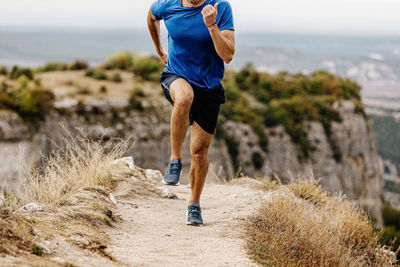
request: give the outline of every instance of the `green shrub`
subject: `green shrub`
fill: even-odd
[[[20,68],[17,66],[13,66],[13,67],[10,73],[10,79],[15,80],[22,76],[23,75],[25,75],[28,79],[33,80],[33,75],[34,77],[32,70],[28,68]]]
[[[383,205],[382,214],[385,227],[384,228],[383,234],[380,241],[381,243],[389,246],[392,245],[393,240],[396,239],[396,240],[393,245],[394,245],[392,249],[395,251],[400,247],[400,210],[394,209],[394,208],[390,206],[390,204],[385,201],[383,201]],[[397,255],[398,260],[400,260],[400,255]]]
[[[89,65],[86,61],[78,60],[74,61],[68,68],[70,70],[83,70],[88,69]]]
[[[23,76],[18,79],[19,84],[19,88],[15,88],[8,86],[4,86],[0,92],[0,109],[13,110],[20,114],[22,118],[30,121],[35,120],[40,120],[45,118],[45,115],[49,113],[53,108],[53,104],[54,96],[52,92],[44,89],[39,86],[30,87],[26,77]]]
[[[101,80],[108,80],[108,77],[105,72],[100,69],[89,69],[85,72],[85,76],[90,77],[94,79]]]
[[[100,93],[106,93],[108,90],[106,86],[104,85],[102,85],[99,90]]]
[[[137,86],[133,88],[131,92],[131,96],[135,97],[136,98],[140,97],[144,97],[146,96],[142,87],[138,86]]]
[[[48,72],[59,71],[63,71],[68,70],[68,65],[64,63],[56,62],[48,62],[50,63],[46,63],[45,66],[38,68],[37,72]]]
[[[4,66],[0,66],[0,75],[7,75],[8,73],[8,71],[6,67]]]
[[[134,60],[133,59],[133,55],[129,52],[126,52],[122,53],[115,53],[111,55],[107,58],[105,63],[104,66],[106,69],[128,69],[132,67],[133,67]]]
[[[129,100],[129,102],[132,108],[137,109],[135,110],[143,111],[144,109],[141,102],[142,99],[145,95],[143,89],[140,87],[136,87],[132,89],[131,94]]]
[[[112,77],[111,79],[113,82],[120,83],[123,81],[121,75],[119,73],[115,73]]]
[[[54,96],[52,92],[43,89],[41,88],[36,87],[30,88],[20,90],[17,94],[17,99],[18,105],[17,110],[20,115],[24,118],[31,119],[44,119],[45,115],[49,113],[49,111],[53,109],[53,104]]]
[[[159,76],[161,71],[162,71],[163,65],[160,59],[156,57],[142,57],[144,58],[139,58],[135,61],[134,68],[134,72],[137,76],[141,77],[146,80],[155,81],[159,80]]]

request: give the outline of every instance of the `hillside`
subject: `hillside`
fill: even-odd
[[[294,75],[283,72],[276,75],[257,72],[250,64],[238,72],[228,71],[223,82],[228,102],[223,105],[215,139],[210,150],[210,179],[228,180],[239,172],[254,177],[272,176],[276,172],[284,182],[289,182],[299,175],[305,175],[311,171],[320,179],[323,187],[330,192],[342,191],[351,198],[356,200],[376,218],[378,225],[382,225],[380,195],[382,184],[382,166],[376,151],[376,144],[371,123],[365,115],[360,99],[360,86],[350,80],[342,79],[321,70],[308,76],[300,74]],[[0,137],[5,148],[1,150],[7,163],[0,165],[0,171],[7,180],[15,180],[18,174],[17,159],[23,143],[23,157],[29,162],[33,161],[40,162],[40,153],[48,153],[55,145],[45,140],[49,137],[62,145],[62,133],[59,122],[72,128],[78,127],[94,139],[104,134],[107,138],[134,136],[136,148],[142,152],[135,155],[135,161],[143,167],[159,169],[165,168],[169,152],[169,115],[172,107],[164,98],[162,90],[157,82],[159,74],[163,67],[158,59],[138,56],[127,53],[118,53],[109,57],[104,64],[92,69],[86,62],[78,61],[68,64],[54,62],[32,70],[15,67],[10,70],[2,69],[0,79],[2,89],[0,95],[0,107],[5,110],[0,115]],[[184,145],[184,177],[187,176],[190,155],[187,141]]]
[[[49,158],[44,159],[43,167],[23,170],[27,179],[20,193],[4,192],[0,198],[0,266],[160,266],[190,265],[195,266],[254,266],[269,264],[276,266],[296,266],[300,263],[306,266],[394,266],[396,254],[378,244],[379,234],[374,232],[372,223],[367,215],[342,196],[330,196],[318,186],[312,178],[285,185],[273,181],[242,177],[233,179],[230,183],[212,182],[206,185],[203,200],[204,226],[198,228],[186,226],[184,213],[190,189],[186,186],[166,187],[161,184],[161,171],[141,168],[134,163],[131,157],[119,158],[127,153],[130,141],[117,139],[94,141],[87,138],[70,136],[64,151],[52,153]]]

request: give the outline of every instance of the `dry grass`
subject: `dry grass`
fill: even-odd
[[[123,156],[129,148],[131,140],[112,139],[106,142],[102,140],[95,141],[83,136],[73,137],[68,132],[68,137],[64,140],[65,145],[63,149],[53,153],[45,160],[42,168],[33,167],[29,169],[25,168],[26,180],[23,187],[23,202],[37,202],[54,206],[57,206],[67,202],[71,197],[83,188],[100,185],[111,188],[113,184],[113,177],[118,174],[114,172],[119,170],[113,166],[113,161]]]
[[[246,221],[247,240],[246,244],[248,252],[253,260],[265,266],[393,266],[396,261],[396,256],[378,245],[380,233],[374,232],[372,224],[367,215],[342,196],[330,196],[314,181],[301,181],[294,184],[275,186],[265,196],[262,207],[255,215]]]
[[[152,196],[161,194],[153,181],[147,180],[144,170],[138,167],[131,169],[123,162],[116,163],[115,160],[123,157],[132,144],[132,140],[111,139],[107,141],[103,140],[94,141],[87,138],[82,134],[76,137],[71,136],[67,130],[68,136],[64,140],[65,145],[58,147],[58,151],[43,160],[42,167],[24,168],[26,181],[20,194],[6,193],[5,197],[8,208],[0,209],[0,256],[10,256],[13,263],[20,261],[26,263],[34,261],[46,262],[45,266],[54,266],[52,262],[32,254],[33,248],[38,246],[38,242],[45,240],[52,242],[55,250],[66,251],[71,255],[80,254],[79,249],[84,249],[92,253],[99,254],[110,261],[115,261],[107,249],[109,238],[105,233],[106,228],[113,226],[114,222],[119,220],[119,216],[115,212],[115,206],[110,199],[109,195],[112,191],[119,200],[125,196],[140,195]],[[14,211],[27,202],[35,202],[45,206],[45,211],[41,212],[24,214]],[[84,238],[89,242],[85,245],[76,244],[68,239],[73,236],[79,236]]]

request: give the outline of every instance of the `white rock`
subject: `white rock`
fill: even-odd
[[[88,246],[90,243],[87,239],[78,235],[73,235],[75,236],[71,236],[68,240],[79,245],[81,245]]]
[[[52,254],[51,246],[51,242],[47,241],[42,241],[36,244],[36,245],[42,248],[44,253],[49,255]]]
[[[145,170],[145,175],[147,179],[156,180],[161,180],[163,178],[163,174],[158,170],[148,169]]]
[[[111,192],[109,195],[111,202],[115,205],[117,205],[117,202],[115,198]]]
[[[175,193],[171,192],[168,188],[161,187],[157,187],[162,191],[162,196],[163,198],[172,199],[178,199],[178,197]]]
[[[36,203],[28,203],[19,209],[18,211],[25,213],[41,212],[44,211],[44,207]]]
[[[123,164],[127,166],[131,169],[133,170],[135,165],[134,164],[134,160],[132,156],[128,156],[130,157],[125,157],[120,159],[114,160],[112,163],[117,165],[122,163]]]

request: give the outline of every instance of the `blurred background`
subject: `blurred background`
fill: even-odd
[[[219,135],[211,155],[211,172],[216,180],[226,180],[241,172],[254,176],[264,176],[276,172],[287,180],[309,168],[322,178],[322,185],[331,192],[343,191],[369,209],[378,221],[387,225],[388,236],[400,235],[400,212],[400,167],[400,15],[400,2],[395,0],[305,0],[301,1],[241,0],[230,0],[234,15],[237,48],[234,60],[229,66],[224,84],[229,102],[224,106],[218,130]],[[134,160],[143,167],[163,169],[169,152],[169,125],[167,119],[170,107],[162,95],[157,79],[160,69],[151,39],[147,31],[146,18],[152,0],[131,1],[125,0],[104,1],[98,0],[15,0],[1,2],[0,17],[0,67],[0,79],[4,96],[0,98],[0,109],[15,109],[23,122],[17,117],[0,114],[0,155],[3,161],[0,171],[4,180],[15,181],[18,171],[14,164],[20,153],[21,144],[26,148],[22,157],[28,160],[37,159],[40,152],[49,151],[49,147],[45,145],[47,136],[57,136],[51,121],[63,120],[75,125],[84,125],[92,135],[105,132],[112,136],[124,136],[133,131],[137,136],[136,148],[142,151]],[[30,85],[52,91],[55,108],[60,116],[73,113],[72,117],[50,117],[46,121],[40,112],[47,112],[42,98],[33,104],[23,98],[12,99],[16,94],[13,90],[28,89]],[[152,117],[126,110],[115,112],[127,102],[135,111],[151,110]],[[347,100],[355,104],[355,114],[350,106],[334,106],[338,100]],[[32,116],[38,114],[42,122],[32,126]],[[305,121],[319,121],[321,125],[307,127]],[[167,34],[163,26],[162,35],[165,46]],[[155,110],[161,102],[163,108],[159,113]],[[154,151],[162,151],[155,156]]]

